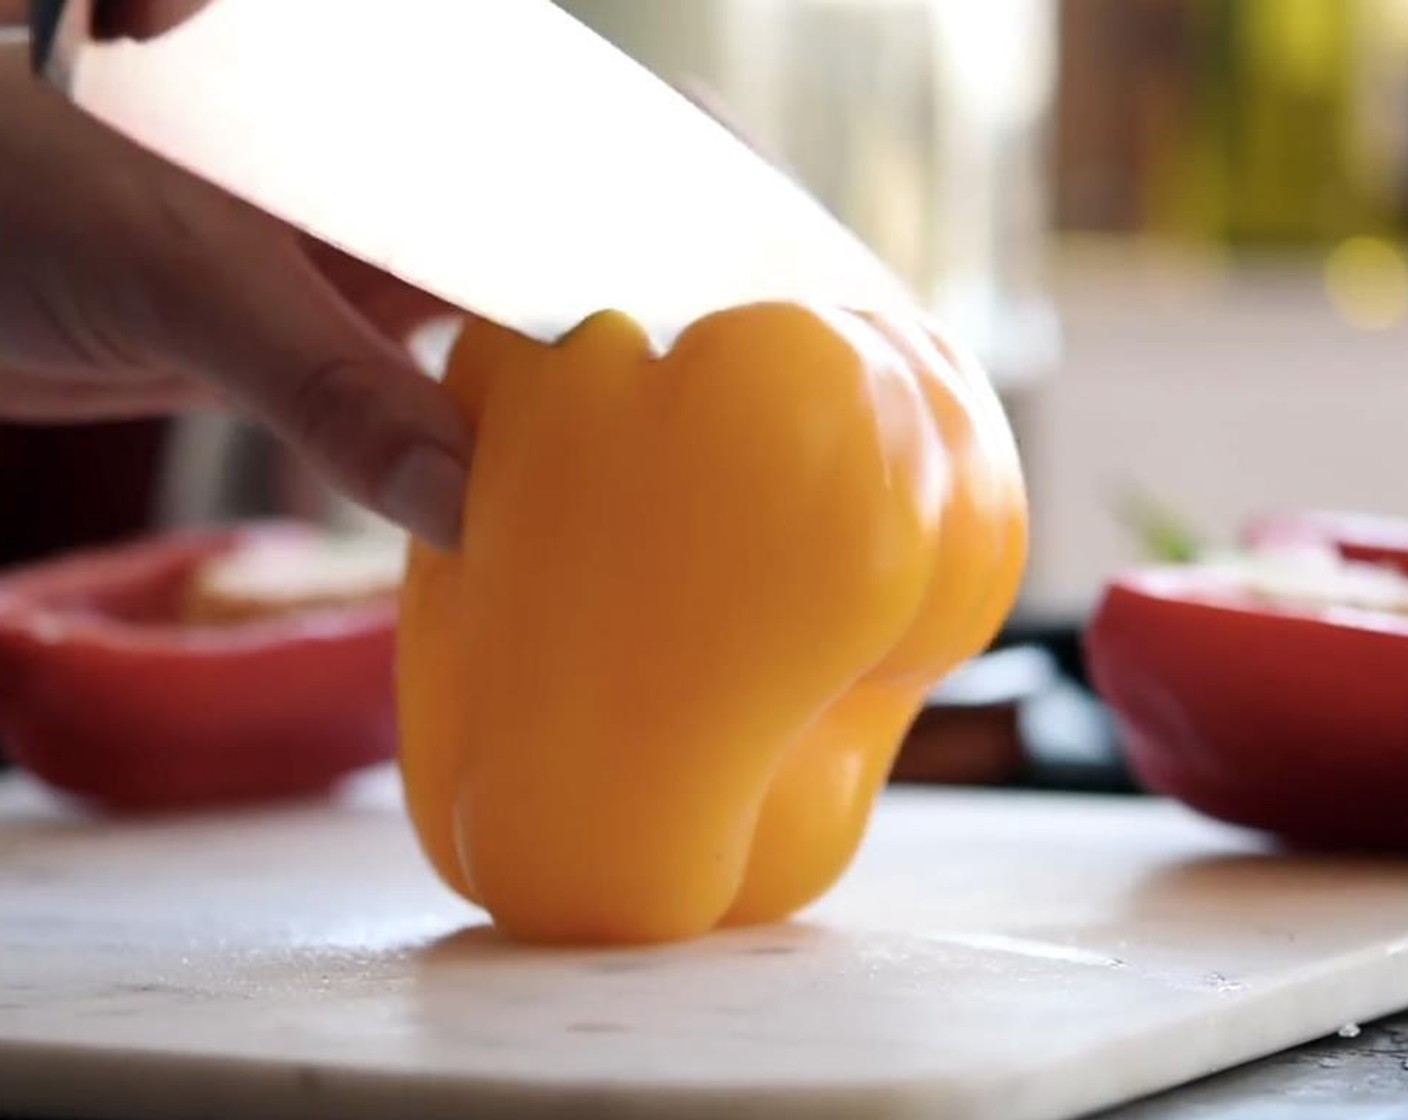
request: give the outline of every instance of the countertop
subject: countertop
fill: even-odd
[[[1408,1014],[1364,1026],[1356,1037],[1332,1037],[1130,1105],[1099,1114],[1099,1120],[1401,1120],[1408,1115]]]

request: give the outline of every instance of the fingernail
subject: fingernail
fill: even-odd
[[[382,512],[412,533],[441,550],[452,551],[458,547],[462,508],[467,482],[467,469],[439,446],[423,444],[410,448],[389,474],[380,494]]]

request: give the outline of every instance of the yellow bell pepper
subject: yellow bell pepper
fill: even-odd
[[[471,317],[451,357],[446,381],[477,435],[460,549],[452,555],[413,545],[403,596],[399,664],[403,773],[409,812],[427,856],[447,885],[486,909],[507,936],[535,942],[638,943],[695,937],[722,925],[780,920],[826,892],[850,862],[906,729],[936,681],[987,645],[1011,608],[1027,556],[1027,505],[1017,454],[1003,412],[982,373],[922,323],[781,302],[731,308],[695,321],[662,356],[635,322],[618,312],[599,312],[551,345]]]

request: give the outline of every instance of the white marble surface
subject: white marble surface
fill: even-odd
[[[1408,864],[1274,856],[1250,837],[1156,803],[1006,793],[900,792],[888,796],[858,865],[833,895],[793,924],[649,950],[529,951],[502,943],[428,876],[398,810],[395,785],[383,774],[334,806],[294,807],[167,822],[94,823],[62,812],[31,786],[0,782],[0,1113],[140,1118],[563,1115],[843,1115],[1059,1120],[1136,1097],[1408,1006]]]

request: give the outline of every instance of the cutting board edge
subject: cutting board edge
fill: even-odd
[[[1160,1048],[1160,1053],[1177,1057],[1162,1073],[1152,1073],[1139,1084],[1129,1084],[1091,1093],[1089,1102],[1071,1101],[1069,1107],[1053,1112],[1037,1109],[1001,1113],[1002,1120],[1094,1120],[1112,1108],[1122,1108],[1327,1038],[1348,1026],[1359,1027],[1408,1010],[1408,942],[1398,951],[1385,954],[1366,954],[1352,974],[1323,969],[1304,984],[1271,991],[1247,1000],[1234,1017],[1219,1024],[1220,1029],[1240,1033],[1248,1022],[1255,1023],[1268,1004],[1301,1004],[1319,990],[1326,1003],[1324,1014],[1316,1017],[1319,1026],[1283,1030],[1280,1025],[1294,1022],[1293,1015],[1263,1015],[1261,1021],[1272,1025],[1253,1040],[1204,1039],[1205,1049]],[[1123,1040],[1132,1049],[1151,1046],[1151,1037],[1199,1028],[1195,1023],[1179,1020]],[[1380,956],[1404,961],[1397,988],[1386,988],[1374,966]],[[1129,1068],[1116,1057],[1103,1063],[1104,1068]],[[1024,1076],[1037,1082],[1041,1071],[1024,1071]],[[1355,983],[1363,986],[1363,993],[1354,990]],[[1040,1091],[1050,1093],[1043,1083]]]
[[[1320,988],[1328,1006],[1315,1029],[1272,1030],[1240,1046],[1209,1038],[1197,1052],[1159,1046],[1158,1053],[1176,1056],[1170,1064],[1122,1084],[1086,1077],[1068,1097],[1053,1099],[1047,1067],[1026,1067],[1007,1076],[1012,1095],[999,1101],[961,1079],[799,1086],[697,1086],[684,1081],[646,1088],[578,1080],[531,1085],[511,1079],[430,1077],[410,1071],[338,1065],[326,1062],[192,1053],[185,1055],[139,1048],[117,1050],[32,1040],[0,1040],[0,1114],[97,1120],[184,1120],[194,1113],[216,1120],[245,1120],[252,1114],[271,1120],[370,1120],[409,1114],[428,1120],[462,1120],[466,1101],[474,1100],[474,1116],[523,1118],[672,1116],[676,1120],[713,1120],[760,1107],[777,1120],[867,1117],[877,1120],[1071,1120],[1090,1118],[1330,1036],[1348,1024],[1364,1024],[1408,1009],[1408,967],[1399,987],[1385,992],[1368,954],[1353,976],[1328,972],[1307,979],[1311,993],[1300,985],[1245,999],[1230,1024],[1255,1020],[1267,1002],[1302,1002]],[[1131,1049],[1150,1048],[1151,1037],[1198,1029],[1183,1016],[1125,1038]],[[162,1101],[146,1101],[138,1113],[122,1102],[141,1099],[154,1078],[163,1080]],[[1101,1066],[1127,1072],[1133,1064],[1108,1055]],[[1355,982],[1373,987],[1381,998],[1360,999]],[[1293,1021],[1287,1016],[1264,1016],[1272,1025]]]

